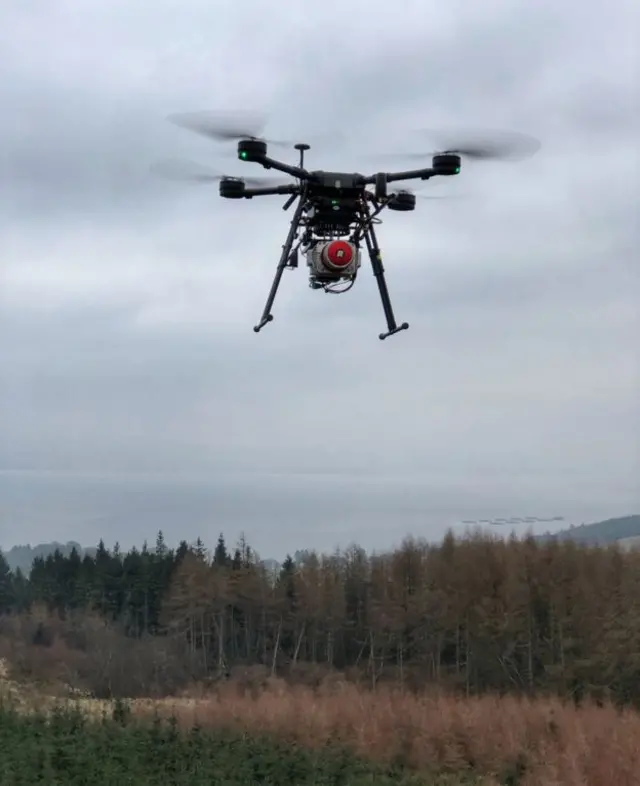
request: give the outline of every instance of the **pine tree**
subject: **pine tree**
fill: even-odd
[[[208,562],[208,552],[202,539],[198,536],[194,546],[193,551],[198,558],[199,559],[204,562]]]
[[[218,567],[226,567],[230,565],[230,559],[227,550],[223,533],[220,533],[214,552],[213,559],[213,564]]]
[[[0,549],[0,614],[8,613],[13,609],[16,599],[15,595],[14,578],[7,560],[2,551]]]
[[[161,682],[168,672],[190,670],[193,677],[221,673],[235,663],[259,663],[279,672],[306,661],[367,673],[372,687],[382,678],[420,686],[430,681],[469,693],[555,691],[566,697],[608,696],[621,703],[640,702],[640,553],[555,542],[542,544],[531,538],[502,540],[474,532],[461,539],[450,533],[438,547],[409,539],[391,553],[368,555],[357,545],[327,557],[303,551],[287,556],[278,571],[267,570],[242,536],[230,555],[221,532],[211,560],[201,538],[191,548],[183,541],[174,553],[159,531],[155,549],[108,550],[101,539],[94,558],[75,549],[35,558],[29,578],[9,571],[6,559],[0,553],[0,614],[27,612],[38,627],[37,642],[53,641],[50,615],[68,617],[55,623],[84,633],[74,639],[102,654],[103,660],[128,647],[158,647],[164,654],[154,662],[154,680]],[[121,676],[144,663],[146,655],[127,659],[118,668]],[[170,636],[172,642],[128,642],[123,637]]]
[[[15,572],[13,578],[14,611],[18,613],[22,613],[29,610],[31,603],[31,595],[32,589],[29,581],[19,566]]]
[[[167,548],[163,532],[159,530],[156,537],[155,554],[160,560],[165,557],[167,553]]]

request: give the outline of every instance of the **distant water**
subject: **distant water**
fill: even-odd
[[[0,472],[0,546],[7,548],[17,544],[75,540],[86,546],[95,545],[102,536],[109,546],[118,540],[123,548],[141,544],[145,538],[152,543],[159,528],[171,544],[201,536],[211,547],[222,530],[231,545],[243,531],[251,545],[264,557],[281,558],[287,552],[302,548],[315,548],[326,551],[355,541],[367,549],[383,549],[398,543],[407,534],[430,539],[440,538],[449,526],[464,531],[463,520],[536,516],[540,517],[565,516],[564,523],[535,525],[536,532],[638,512],[637,501],[621,493],[614,499],[599,499],[597,493],[587,488],[577,491],[562,486],[553,494],[518,483],[517,489],[504,494],[487,480],[475,479],[461,487],[442,478],[397,478],[291,474],[223,473],[194,477],[135,475],[131,476],[21,472]]]

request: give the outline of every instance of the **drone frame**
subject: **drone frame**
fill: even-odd
[[[402,192],[409,200],[406,206],[399,204],[398,193],[387,193],[387,184],[407,180],[427,180],[435,176],[450,176],[460,173],[461,159],[458,154],[445,152],[433,156],[432,167],[394,172],[380,172],[368,176],[352,173],[311,172],[304,168],[304,153],[311,147],[303,142],[295,145],[300,157],[298,166],[290,165],[267,156],[267,143],[254,137],[238,141],[238,159],[259,164],[266,169],[273,169],[295,178],[300,182],[271,187],[247,188],[241,178],[223,178],[220,182],[220,196],[232,199],[251,199],[255,197],[280,195],[289,197],[283,206],[285,211],[298,201],[260,320],[253,329],[257,333],[273,319],[272,310],[284,270],[297,267],[297,250],[304,238],[295,245],[305,212],[313,205],[314,187],[335,192],[339,195],[343,187],[342,180],[348,179],[350,191],[357,191],[358,207],[352,211],[349,227],[354,226],[350,239],[358,249],[363,239],[377,284],[388,329],[378,336],[382,340],[409,327],[407,321],[397,325],[388,289],[380,249],[374,228],[375,220],[384,208],[409,211],[415,208],[415,196]],[[366,186],[375,186],[375,192],[368,191]],[[333,184],[328,180],[334,178]]]

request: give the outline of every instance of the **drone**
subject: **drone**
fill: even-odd
[[[402,158],[414,158],[420,161],[418,168],[403,171],[381,172],[365,175],[359,173],[312,170],[305,168],[305,154],[312,147],[306,143],[275,142],[262,138],[251,125],[215,113],[194,112],[170,115],[167,119],[172,123],[218,141],[237,141],[237,159],[290,176],[293,182],[215,174],[193,165],[170,162],[154,167],[156,173],[176,179],[219,183],[219,195],[224,199],[238,200],[269,196],[287,197],[282,207],[285,212],[295,205],[289,228],[263,312],[253,330],[258,334],[273,318],[272,311],[284,271],[298,268],[300,253],[304,256],[309,272],[309,286],[313,289],[335,294],[347,292],[354,286],[362,261],[362,247],[366,250],[377,285],[387,326],[387,330],[378,335],[383,340],[410,327],[407,322],[397,323],[391,302],[375,226],[381,224],[380,213],[385,209],[398,212],[413,212],[416,208],[416,194],[407,188],[396,188],[392,185],[414,180],[427,181],[433,178],[456,176],[461,172],[462,159],[497,159],[534,154],[540,145],[535,139],[519,134],[493,136],[480,141],[476,139],[453,142],[433,153],[404,154]],[[298,152],[298,164],[294,165],[272,158],[268,153],[269,146],[290,147]],[[430,166],[424,166],[424,159],[431,156]]]

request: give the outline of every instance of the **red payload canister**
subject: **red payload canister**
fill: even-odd
[[[340,269],[346,267],[352,262],[353,256],[353,250],[352,246],[349,242],[341,240],[336,240],[329,243],[324,249],[323,253],[324,261],[331,267]]]

